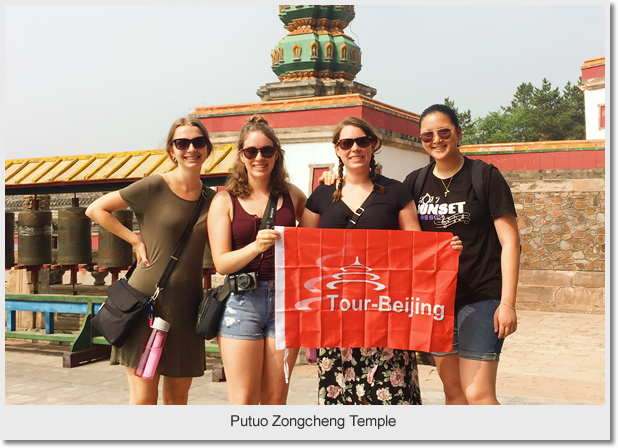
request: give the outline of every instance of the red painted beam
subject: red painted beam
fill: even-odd
[[[593,78],[604,77],[605,75],[605,65],[602,65],[598,66],[587,68],[582,69],[582,80],[592,79]]]
[[[488,155],[464,154],[470,158],[480,159],[495,166],[502,171],[533,170],[581,169],[597,169],[605,167],[605,150],[592,150],[588,151],[565,151],[526,153],[512,154],[494,154]]]
[[[372,126],[408,135],[419,136],[418,123],[413,120],[369,107],[359,105],[359,106],[324,108],[308,110],[288,111],[264,111],[259,113],[264,116],[272,127],[276,129],[291,128],[300,128],[320,126],[335,126],[348,117],[353,116],[362,118],[369,122]],[[239,132],[246,121],[253,113],[248,114],[205,117],[199,118],[210,132]]]

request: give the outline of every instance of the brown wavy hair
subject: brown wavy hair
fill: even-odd
[[[375,149],[371,156],[369,177],[373,182],[374,187],[373,190],[380,194],[384,193],[384,188],[375,182],[377,164],[375,160],[375,153],[377,153],[381,147],[382,143],[381,139],[379,138],[370,124],[366,121],[360,118],[354,117],[349,117],[345,119],[335,128],[332,141],[335,146],[338,144],[342,129],[347,126],[352,126],[360,129],[364,132],[366,136],[370,137],[375,144]],[[332,197],[332,202],[335,202],[341,199],[344,182],[344,165],[341,158],[337,157],[339,161],[338,168],[338,174],[340,181],[338,181],[337,187]]]
[[[213,150],[213,145],[209,137],[209,134],[205,126],[199,119],[191,117],[183,117],[176,120],[171,127],[166,141],[166,151],[169,159],[177,166],[177,162],[172,158],[171,151],[172,149],[175,131],[180,127],[185,126],[190,126],[197,127],[202,133],[202,134],[206,139],[207,143],[206,147],[207,151],[206,157],[209,157]]]
[[[253,189],[249,184],[246,167],[240,158],[240,153],[244,146],[244,142],[250,132],[259,132],[272,141],[274,147],[277,149],[278,155],[271,173],[270,184],[271,194],[278,196],[289,192],[290,188],[288,172],[285,167],[284,152],[281,147],[279,140],[273,128],[269,126],[267,120],[262,116],[257,114],[249,117],[240,132],[238,143],[238,155],[231,174],[226,183],[226,190],[230,193],[240,198],[244,198],[249,196],[253,193]]]

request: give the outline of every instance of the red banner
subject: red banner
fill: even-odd
[[[275,246],[276,303],[275,308],[277,349],[305,347],[386,347],[427,352],[438,351],[451,351],[454,316],[454,303],[459,256],[451,246],[452,234],[447,232],[423,232],[355,229],[349,230],[275,227],[282,234]]]

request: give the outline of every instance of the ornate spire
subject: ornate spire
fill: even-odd
[[[281,5],[279,15],[289,33],[271,52],[272,67],[281,82],[309,79],[321,79],[325,80],[338,79],[353,80],[361,68],[361,54],[360,49],[351,38],[345,35],[343,31],[353,19],[355,14],[353,5],[303,5],[299,6],[289,5]]]
[[[369,97],[376,95],[376,89],[353,82],[362,65],[360,48],[353,39],[344,34],[344,30],[355,17],[354,5],[280,5],[279,16],[289,33],[271,51],[272,68],[282,85],[272,84],[260,88],[258,95],[264,100],[352,93],[361,93]]]

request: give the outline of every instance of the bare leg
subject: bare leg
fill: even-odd
[[[460,375],[460,357],[456,354],[440,356],[434,356],[437,370],[443,384],[443,388],[445,395],[445,405],[467,405],[468,403],[466,396],[462,387]]]
[[[158,397],[158,386],[160,377],[157,373],[152,380],[146,380],[134,375],[134,368],[126,367],[127,376],[130,394],[129,405],[156,405]]]
[[[465,393],[468,403],[472,405],[499,405],[496,395],[496,381],[497,377],[498,361],[482,361],[460,358],[459,369],[460,367],[461,384]]]
[[[190,387],[192,383],[192,378],[177,378],[167,377],[163,376],[163,405],[187,405],[188,401]]]
[[[284,360],[284,356],[285,350],[275,350],[275,338],[266,338],[264,346],[264,362],[262,372],[261,397],[261,405],[286,405],[289,388],[289,383],[285,383]],[[295,364],[299,349],[289,349],[289,354],[286,363],[289,367],[289,376],[291,377],[293,368]]]
[[[222,360],[225,370],[228,394],[228,401],[230,405],[256,405],[260,403],[264,350],[264,340],[248,340],[220,337],[218,337],[219,344]]]

